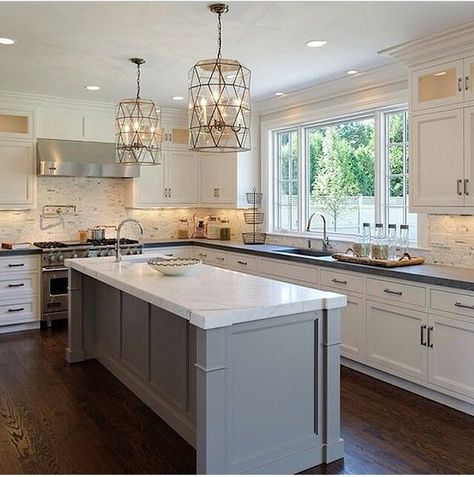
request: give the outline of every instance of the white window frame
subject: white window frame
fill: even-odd
[[[268,204],[271,208],[271,218],[268,230],[270,234],[282,235],[307,236],[306,227],[309,214],[307,195],[307,181],[309,164],[307,151],[308,145],[307,137],[308,131],[316,127],[320,127],[372,117],[374,118],[375,149],[374,154],[374,181],[375,203],[374,218],[375,222],[387,223],[389,205],[388,198],[387,170],[388,164],[386,137],[386,119],[388,114],[401,111],[408,111],[406,103],[391,106],[357,112],[347,115],[278,128],[270,129],[271,137],[271,146],[268,151],[270,155],[269,159],[271,164],[269,168],[272,173],[270,179],[274,186],[272,192],[274,197]],[[276,148],[276,134],[281,132],[298,131],[298,179],[299,183],[298,194],[298,224],[297,231],[278,229],[278,209],[277,205],[278,197],[278,168]],[[354,239],[354,235],[331,232],[331,237],[337,240],[350,241]],[[418,215],[418,228],[417,233],[419,242],[421,232],[420,215]],[[312,232],[311,236],[320,236]]]

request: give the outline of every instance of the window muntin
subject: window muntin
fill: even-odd
[[[298,231],[298,193],[299,185],[298,162],[298,130],[289,130],[277,132],[275,136],[275,142],[277,173],[277,188],[276,195],[277,199],[276,218],[276,222],[278,230],[293,231]]]
[[[327,218],[328,230],[340,234],[352,235],[360,233],[364,222],[375,222],[375,116],[366,116],[345,121],[306,128],[307,154],[308,167],[307,172],[307,194],[306,198],[308,214],[315,212],[323,214]]]
[[[408,113],[405,109],[400,111],[394,111],[385,113],[385,136],[384,140],[385,150],[385,158],[386,162],[385,169],[386,208],[384,216],[386,223],[405,224],[409,224],[410,239],[416,242],[417,234],[417,215],[408,212],[409,190],[409,146]]]

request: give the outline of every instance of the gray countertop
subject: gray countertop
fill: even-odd
[[[337,261],[331,257],[296,256],[292,254],[276,251],[291,248],[282,244],[246,245],[242,243],[211,240],[192,240],[172,240],[147,242],[144,247],[152,247],[188,245],[196,245],[205,247],[218,248],[224,250],[255,255],[301,263],[310,264],[342,270],[365,273],[373,275],[399,279],[421,283],[474,291],[474,270],[465,268],[426,264],[400,267],[393,269]]]

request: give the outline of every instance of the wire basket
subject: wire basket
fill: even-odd
[[[264,214],[265,213],[261,212],[251,211],[253,212],[245,212],[244,215],[244,219],[246,224],[262,224],[264,220]]]
[[[264,244],[266,239],[266,234],[262,232],[244,232],[243,234],[242,232],[242,237],[244,244]]]
[[[249,204],[261,204],[263,195],[263,193],[259,193],[254,191],[255,192],[246,193],[246,197],[248,205]]]

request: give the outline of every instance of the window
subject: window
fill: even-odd
[[[277,192],[277,209],[278,213],[277,218],[278,229],[283,230],[294,231],[298,231],[298,137],[297,130],[291,130],[276,133],[276,149],[278,169]]]
[[[417,224],[417,215],[408,212],[409,183],[408,184],[409,161],[408,152],[408,115],[407,111],[393,111],[385,114],[385,140],[386,178],[385,182],[386,192],[386,209],[384,218],[386,223],[405,224],[409,224],[410,240],[416,240]]]
[[[374,222],[375,217],[374,198],[375,183],[374,178],[375,151],[374,136],[374,116],[306,129],[308,165],[307,209],[309,214],[314,212],[321,213],[326,217],[329,229],[336,233],[349,234],[358,234],[364,222]]]
[[[360,233],[364,222],[377,222],[401,224],[409,223],[411,240],[416,240],[417,215],[408,213],[408,196],[409,192],[408,175],[408,114],[405,109],[378,111],[341,120],[302,126],[274,132],[274,193],[273,228],[277,231],[296,233],[305,231],[307,221],[312,213],[319,213],[325,216],[328,226],[328,231],[335,235],[351,236]],[[315,221],[312,227],[313,231],[321,230],[321,222]]]

